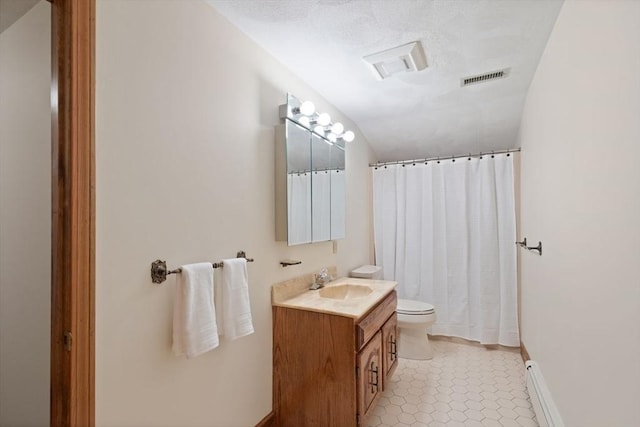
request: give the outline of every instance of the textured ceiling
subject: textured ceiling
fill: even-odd
[[[514,148],[526,93],[562,4],[560,0],[256,0],[210,0],[210,4],[240,29],[292,70],[336,107],[356,123],[371,145],[380,161],[400,160]],[[425,49],[428,67],[420,72],[399,74],[382,81],[377,80],[361,58],[366,55],[420,39]],[[461,88],[460,78],[510,67],[510,74],[507,78]]]

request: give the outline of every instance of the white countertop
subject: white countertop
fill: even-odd
[[[325,288],[347,284],[366,286],[373,291],[368,295],[344,300],[321,297],[320,290],[308,290],[309,284],[292,281],[277,284],[272,287],[272,306],[278,306],[339,315],[359,319],[395,289],[397,282],[393,281],[361,279],[345,277],[337,279],[326,284]]]

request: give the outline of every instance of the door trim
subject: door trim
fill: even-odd
[[[94,355],[95,323],[95,277],[94,273],[95,233],[94,87],[95,63],[95,0],[52,0],[52,252],[51,399],[50,426],[94,426],[95,359]]]

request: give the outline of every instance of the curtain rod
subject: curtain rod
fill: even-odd
[[[514,149],[498,150],[486,152],[464,154],[458,155],[441,156],[428,158],[394,161],[384,162],[380,162],[369,164],[369,167],[378,167],[390,165],[407,164],[421,163],[430,161],[451,160],[459,158],[465,158],[480,157],[486,155],[503,154],[515,152],[520,152],[522,148],[516,148]]]

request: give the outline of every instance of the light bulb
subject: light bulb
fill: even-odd
[[[318,125],[314,127],[313,131],[318,134],[324,136],[325,132],[324,127],[319,125]]]
[[[335,122],[331,128],[331,130],[334,134],[338,135],[342,134],[344,130],[344,126],[339,122]]]
[[[322,113],[318,116],[317,123],[323,126],[327,126],[330,124],[331,120],[330,115],[326,113]]]
[[[305,116],[301,116],[298,120],[299,124],[300,124],[305,127],[308,128],[310,127],[310,121],[309,117]]]
[[[330,133],[327,135],[327,139],[330,141],[335,143],[337,141],[337,137],[334,133]]]
[[[315,111],[315,105],[310,101],[305,101],[300,105],[299,109],[300,113],[306,116],[311,116]]]
[[[350,142],[354,140],[355,136],[355,134],[351,131],[347,131],[342,135],[342,139],[347,142]]]

